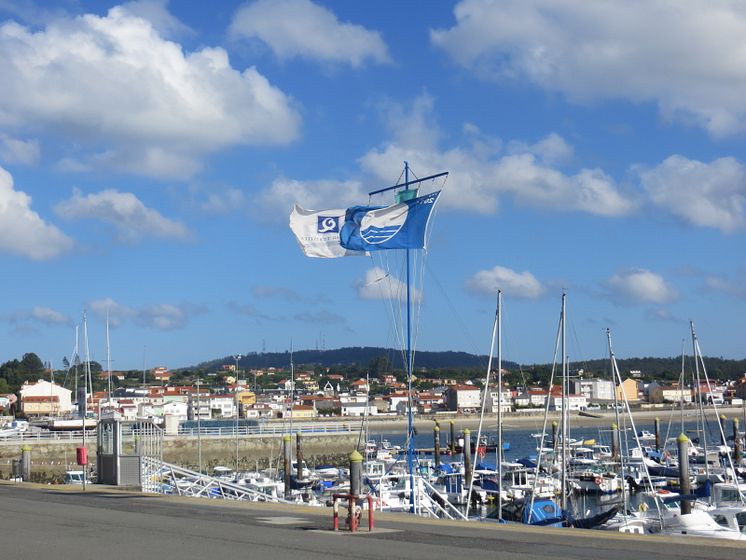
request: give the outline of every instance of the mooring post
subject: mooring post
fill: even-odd
[[[556,420],[552,422],[552,448],[555,452],[555,456],[556,455],[557,445],[557,433],[558,423]]]
[[[31,453],[32,447],[29,445],[25,445],[21,447],[22,454],[21,459],[21,477],[23,482],[30,482],[31,478]]]
[[[721,430],[721,445],[723,446],[727,446],[727,443],[725,435],[725,429]],[[727,423],[727,418],[724,414],[720,416],[721,426],[725,426]]]
[[[353,450],[349,456],[350,480],[349,513],[349,524],[351,533],[356,531],[359,523],[357,512],[358,512],[357,500],[360,495],[362,482],[362,463],[363,457],[357,450]]]
[[[655,444],[656,452],[660,452],[660,418],[656,417],[654,421],[655,423]]]
[[[296,474],[297,480],[303,480],[303,463],[302,440],[302,436],[299,430],[296,435]]]
[[[684,496],[690,494],[689,467],[688,451],[689,439],[683,432],[677,439],[678,449],[679,477],[680,496]],[[681,515],[691,513],[692,506],[690,501],[681,499]]]
[[[451,456],[455,455],[456,451],[455,425],[453,421],[451,419],[450,424],[450,452]]]
[[[734,449],[734,453],[733,457],[735,462],[739,462],[741,458],[741,446],[739,436],[739,420],[736,416],[733,419],[733,427]]]
[[[463,431],[464,437],[463,449],[464,467],[464,482],[467,488],[471,485],[471,465],[472,461],[471,452],[471,446],[470,431],[468,428]]]
[[[436,424],[433,429],[434,435],[433,433],[434,443],[434,465],[437,470],[440,466],[440,427]]]
[[[611,426],[612,434],[612,460],[618,461],[620,456],[620,451],[619,432],[617,424],[613,423]]]
[[[283,455],[284,477],[285,488],[284,493],[285,499],[290,499],[291,495],[290,479],[291,477],[291,436],[288,434],[283,435]]]

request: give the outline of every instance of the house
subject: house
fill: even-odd
[[[369,386],[367,382],[363,379],[359,379],[350,383],[350,389],[355,392],[361,393],[365,393],[369,392]]]
[[[591,379],[580,379],[573,382],[573,390],[575,394],[581,394],[586,396],[588,400],[597,401],[614,401],[615,385],[611,380]]]
[[[423,413],[427,413],[444,408],[445,402],[443,395],[432,392],[422,392],[414,396],[414,399],[417,404],[418,412]]]
[[[674,402],[672,403],[688,402],[692,402],[692,392],[688,387],[669,386],[665,386],[654,384],[657,386],[648,389],[648,398],[649,402],[653,403]]]
[[[498,412],[498,405],[502,412],[510,412],[512,409],[512,391],[509,389],[503,388],[502,392],[495,389],[490,390],[486,399],[485,408],[486,412],[493,413]]]
[[[172,376],[172,375],[165,366],[160,366],[153,368],[152,373],[153,377],[156,382],[159,382],[164,384],[168,383]]]
[[[72,391],[54,383],[44,380],[40,380],[35,382],[25,382],[20,390],[20,411],[26,415],[41,416],[57,416],[71,413],[74,409],[72,402]]]
[[[452,385],[447,388],[446,393],[446,402],[449,410],[466,413],[471,412],[475,412],[481,409],[481,389],[472,385]]]
[[[585,410],[587,408],[588,402],[586,395],[570,394],[566,396],[568,410],[575,411]],[[550,410],[561,411],[563,407],[563,395],[552,394],[550,397],[549,408]]]
[[[237,413],[237,404],[233,395],[213,395],[209,397],[210,414],[212,418],[234,418]]]
[[[528,388],[522,393],[514,398],[514,405],[517,407],[541,407],[545,406],[547,398],[549,394],[546,390],[534,387]]]
[[[406,404],[408,399],[406,391],[396,391],[398,392],[393,392],[388,395],[387,398],[389,402],[389,410],[397,411],[398,414],[400,402]]]
[[[291,407],[291,412],[293,420],[294,419],[313,418],[317,416],[316,409],[312,406],[304,405],[300,405],[296,404]]]
[[[616,387],[616,396],[618,401],[623,402],[625,399],[629,402],[636,402],[640,400],[639,395],[639,383],[636,379],[628,378],[623,381],[621,385]]]
[[[347,402],[341,404],[341,416],[363,416],[367,415],[370,416],[378,414],[378,408],[367,402]]]

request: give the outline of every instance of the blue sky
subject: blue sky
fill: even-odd
[[[104,317],[110,315],[113,368],[179,367],[230,354],[303,348],[398,344],[389,299],[401,255],[312,260],[303,256],[286,223],[293,203],[316,210],[367,203],[367,191],[396,183],[406,159],[417,176],[450,171],[432,227],[428,251],[417,258],[417,349],[488,353],[496,289],[504,290],[504,358],[527,363],[551,361],[562,290],[568,290],[569,359],[579,361],[606,355],[605,328],[612,328],[617,356],[677,356],[694,320],[704,354],[743,359],[746,328],[746,151],[746,7],[734,2],[601,2],[533,0],[372,2],[289,0],[205,3],[146,0],[130,2],[0,0],[0,287],[0,361],[34,351],[57,367],[73,350],[75,326],[87,309],[91,358],[105,360]]]

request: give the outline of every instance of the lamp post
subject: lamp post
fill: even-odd
[[[239,362],[242,357],[241,353],[234,356],[235,362],[236,381],[234,394],[235,412],[235,427],[234,431],[235,435],[235,467],[236,475],[238,475],[239,467],[239,441],[238,437],[239,427],[239,408],[238,393],[239,367]]]

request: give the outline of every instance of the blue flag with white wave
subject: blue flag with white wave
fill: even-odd
[[[425,235],[429,218],[441,191],[435,192],[401,203],[386,207],[374,206],[354,206],[347,209],[344,223],[340,232],[340,244],[348,250],[361,251],[371,251],[391,249],[416,249],[425,247]]]

